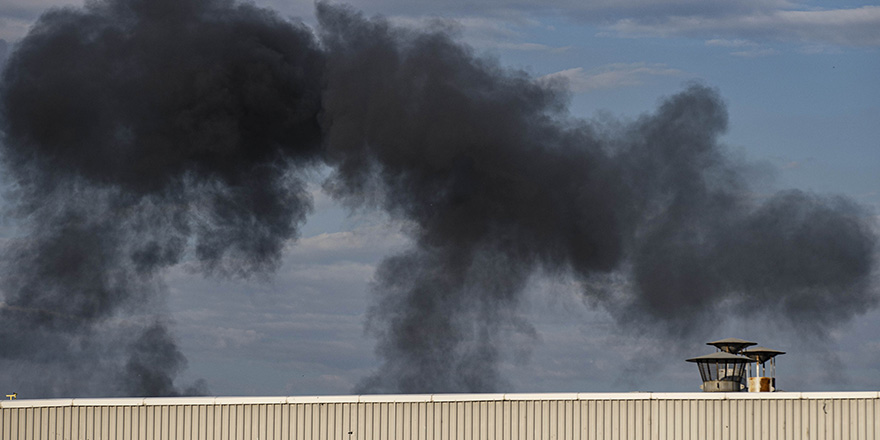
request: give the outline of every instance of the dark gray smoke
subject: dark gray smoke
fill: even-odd
[[[207,394],[207,386],[203,379],[182,390],[178,390],[173,383],[173,378],[185,368],[186,360],[183,354],[179,350],[164,325],[159,322],[154,322],[141,333],[128,347],[129,357],[126,363],[123,375],[118,381],[124,385],[126,394],[132,395],[166,396],[189,395],[202,395]]]
[[[336,172],[328,186],[346,201],[377,204],[408,223],[416,247],[384,261],[377,272],[368,330],[378,337],[382,368],[362,383],[362,391],[492,391],[504,388],[498,369],[503,337],[509,331],[530,331],[517,315],[517,305],[528,277],[537,270],[573,275],[584,283],[587,301],[606,307],[620,323],[683,332],[708,319],[718,319],[716,304],[723,303],[734,312],[754,309],[743,304],[760,304],[765,313],[777,313],[798,326],[824,326],[844,320],[875,304],[877,298],[868,285],[875,245],[868,212],[848,200],[790,191],[759,200],[745,178],[757,171],[731,156],[717,140],[727,127],[726,109],[715,90],[696,84],[662,102],[658,110],[634,121],[598,124],[573,120],[566,111],[567,94],[558,88],[542,86],[529,76],[477,56],[442,32],[413,32],[392,27],[382,20],[365,20],[351,11],[319,5],[318,16],[328,54],[324,125],[328,157]]]
[[[0,70],[5,63],[7,57],[10,50],[10,46],[8,42],[4,39],[0,39]]]
[[[319,36],[266,10],[222,0],[111,0],[46,13],[10,56],[0,86],[4,160],[11,184],[11,210],[27,232],[6,247],[0,359],[12,365],[55,365],[99,353],[103,370],[115,372],[117,394],[170,395],[205,390],[201,387],[182,391],[172,381],[186,363],[161,320],[141,320],[133,337],[109,339],[102,331],[119,318],[140,313],[161,298],[163,269],[193,259],[207,275],[244,277],[271,272],[279,263],[284,242],[294,239],[311,206],[300,178],[314,166],[327,164],[334,170],[325,187],[347,205],[382,209],[403,221],[414,242],[413,248],[384,260],[377,271],[367,329],[377,337],[382,368],[361,383],[361,391],[434,392],[498,390],[505,385],[498,370],[508,332],[534,332],[516,311],[527,281],[536,272],[573,276],[584,284],[584,299],[607,309],[621,322],[681,333],[717,316],[717,303],[733,308],[754,300],[793,323],[832,326],[876,304],[876,295],[868,284],[876,243],[866,211],[849,200],[791,191],[760,198],[749,184],[750,166],[732,158],[717,140],[727,127],[726,109],[715,90],[696,84],[665,100],[656,111],[629,122],[584,122],[567,114],[567,91],[478,56],[441,30],[415,31],[392,27],[382,19],[369,20],[347,8],[318,3]],[[49,340],[52,351],[30,348]]]
[[[0,87],[4,162],[12,188],[9,208],[27,233],[7,245],[3,284],[5,300],[0,323],[0,359],[18,359],[42,348],[33,335],[53,334],[59,346],[42,354],[45,364],[60,363],[76,354],[66,341],[91,333],[111,319],[139,310],[162,290],[161,271],[185,259],[195,260],[206,274],[239,277],[271,272],[279,263],[284,242],[295,237],[312,205],[297,171],[319,159],[320,141],[318,118],[323,58],[309,29],[282,20],[269,11],[219,0],[167,1],[125,0],[90,2],[84,8],[51,10],[43,15],[7,61]],[[171,381],[182,365],[172,341],[159,322],[131,341],[115,341],[118,353],[100,355],[118,358],[110,370],[134,372],[138,378],[105,392],[144,395],[178,394]],[[170,355],[169,364],[152,361]]]

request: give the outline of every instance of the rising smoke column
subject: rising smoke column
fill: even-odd
[[[38,392],[49,395],[78,394],[167,395],[182,392],[173,386],[173,377],[186,363],[164,326],[168,321],[139,315],[162,312],[162,270],[185,260],[195,260],[204,273],[240,278],[273,271],[279,263],[284,242],[295,237],[311,206],[299,173],[318,159],[320,148],[319,108],[322,56],[309,30],[256,7],[219,0],[116,0],[90,2],[83,8],[55,9],[44,14],[12,53],[4,69],[0,91],[3,161],[11,186],[10,209],[26,233],[6,246],[3,282],[4,305],[0,312],[0,360],[12,366],[28,364],[28,371],[50,370],[50,384]],[[70,373],[72,364],[84,365],[79,376]]]
[[[319,4],[318,15],[328,55],[324,123],[329,162],[336,168],[327,187],[344,201],[381,207],[405,223],[415,247],[383,261],[376,273],[368,330],[377,337],[381,368],[361,383],[360,391],[423,392],[494,391],[505,388],[497,367],[508,332],[532,332],[516,311],[529,276],[536,271],[572,275],[583,283],[585,300],[606,308],[622,324],[639,323],[679,334],[710,318],[717,319],[716,304],[724,301],[735,312],[750,302],[801,327],[839,322],[877,303],[869,282],[876,240],[866,211],[847,199],[787,191],[759,200],[745,179],[757,170],[729,155],[718,139],[727,127],[726,108],[715,90],[696,84],[662,102],[657,111],[631,122],[595,123],[574,120],[567,114],[565,91],[476,55],[441,31],[414,31],[392,27],[382,19],[366,20],[355,12]]]
[[[379,374],[363,383],[366,390],[435,391],[492,391],[503,385],[497,371],[502,334],[508,329],[528,329],[514,311],[524,283],[537,265],[559,266],[567,254],[579,255],[584,271],[612,269],[621,251],[614,201],[603,194],[607,186],[614,186],[614,166],[585,126],[566,129],[565,94],[560,90],[542,87],[525,73],[506,71],[493,62],[475,57],[468,48],[452,43],[444,33],[418,33],[390,27],[381,20],[369,22],[343,10],[319,6],[323,41],[329,50],[325,99],[328,156],[338,171],[329,185],[341,198],[363,200],[376,185],[381,189],[381,200],[366,200],[411,223],[416,248],[384,261],[376,273],[378,298],[370,311],[370,330],[379,337],[378,354],[387,361]]]

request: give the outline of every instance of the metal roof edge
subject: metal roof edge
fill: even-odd
[[[225,397],[214,397],[215,405],[251,404],[282,404],[287,403],[287,396],[227,396]]]
[[[68,399],[24,399],[4,400],[0,400],[0,408],[18,408],[41,407],[50,407],[73,406],[74,399]]]
[[[504,395],[504,400],[511,401],[536,400],[578,400],[581,393],[508,393]]]
[[[799,393],[803,399],[848,399],[871,398],[880,398],[880,392],[876,391],[857,391],[835,392],[831,391],[829,392],[803,392]]]
[[[143,404],[146,406],[156,406],[187,405],[212,405],[216,404],[216,397],[149,397],[143,399]]]
[[[325,395],[323,396],[290,396],[286,397],[287,403],[292,404],[321,403],[354,403],[358,402],[359,395]]]
[[[443,393],[445,394],[435,394],[431,395],[431,401],[440,402],[461,401],[503,401],[507,395],[502,393],[482,393],[462,394],[448,393],[450,394]]]
[[[604,393],[583,392],[577,393],[578,397],[578,400],[649,400],[654,393],[650,392],[640,392],[618,393]]]
[[[729,399],[736,399],[740,400],[747,399],[786,399],[790,400],[797,399],[801,399],[801,392],[731,392],[722,394],[727,394]]]
[[[486,401],[565,400],[703,400],[790,399],[824,400],[833,399],[880,399],[880,391],[824,391],[822,392],[782,392],[760,393],[736,392],[724,393],[682,392],[579,393],[525,393],[433,394],[382,394],[360,395],[292,396],[246,396],[200,397],[99,398],[30,399],[0,400],[0,408],[60,407],[65,406],[147,406],[170,405],[224,405],[247,404],[362,403]]]
[[[72,406],[140,406],[144,404],[144,398],[139,398],[126,397],[122,398],[76,398],[72,399]]]
[[[431,394],[370,394],[368,395],[363,395],[357,396],[356,403],[376,403],[409,402],[431,402],[433,395]]]
[[[653,392],[650,397],[651,400],[726,400],[730,394],[745,394],[743,393],[709,392]]]

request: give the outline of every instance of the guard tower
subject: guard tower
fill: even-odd
[[[705,392],[738,392],[744,390],[747,382],[749,392],[770,392],[775,391],[775,357],[785,352],[762,347],[746,348],[758,345],[754,342],[733,338],[728,338],[706,343],[715,347],[718,351],[714,353],[689,359],[686,361],[697,363],[703,382],[700,388]],[[755,376],[751,376],[750,363],[756,363]],[[769,360],[769,368],[766,366]]]
[[[775,377],[775,356],[785,354],[785,352],[764,347],[754,347],[742,351],[741,354],[750,358],[756,363],[755,376],[749,374],[748,383],[748,388],[749,392],[772,392],[776,390]],[[766,367],[769,360],[769,369]]]
[[[703,383],[700,387],[704,392],[739,392],[745,388],[746,366],[753,361],[749,358],[724,351],[713,353],[689,359],[686,361],[697,363],[699,368]]]

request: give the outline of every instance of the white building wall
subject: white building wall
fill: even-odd
[[[495,439],[511,440],[624,439],[880,439],[880,392],[838,393],[779,393],[642,393],[612,394],[579,393],[559,394],[390,395],[291,397],[245,397],[23,400],[0,401],[0,436],[5,440],[59,439],[76,440],[173,440],[305,439],[326,440],[394,439],[442,440]]]

